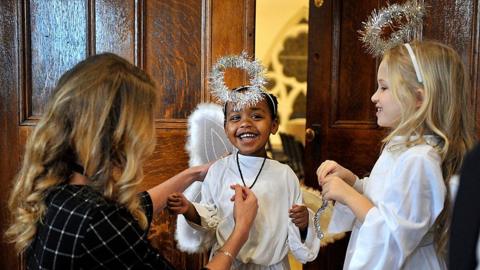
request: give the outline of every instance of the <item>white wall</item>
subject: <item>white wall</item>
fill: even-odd
[[[255,47],[255,51],[256,57],[263,60],[267,55],[267,53],[272,44],[282,32],[280,32],[291,19],[302,10],[308,10],[308,0],[256,0],[256,24]]]
[[[289,121],[292,110],[292,106],[298,93],[303,92],[306,96],[306,82],[298,82],[293,78],[284,77],[278,59],[272,56],[280,51],[282,47],[283,41],[288,35],[295,35],[300,31],[306,32],[298,28],[297,23],[301,18],[308,18],[308,0],[257,0],[256,5],[256,19],[255,54],[256,58],[260,59],[265,66],[272,64],[276,69],[274,73],[270,73],[269,76],[276,79],[277,85],[272,91],[279,100],[279,108],[280,126],[279,131],[290,133],[303,142],[304,134],[304,119],[298,119],[292,122]],[[272,146],[277,147],[281,144],[279,135],[271,137]],[[288,97],[283,87],[282,83],[287,83],[294,88]]]

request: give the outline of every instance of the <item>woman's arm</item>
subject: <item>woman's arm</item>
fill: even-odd
[[[211,163],[208,164],[192,167],[185,170],[156,186],[152,188],[147,191],[151,198],[153,205],[153,215],[158,214],[166,205],[167,199],[169,194],[176,192],[182,192],[190,185],[195,181],[203,181]]]
[[[241,248],[248,239],[250,228],[256,216],[258,208],[257,200],[252,191],[239,185],[231,187],[235,189],[234,210],[235,228],[221,249],[219,249],[213,258],[206,266],[207,269],[216,270],[230,269],[235,257],[236,257]]]

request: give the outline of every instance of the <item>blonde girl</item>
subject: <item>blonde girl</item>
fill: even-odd
[[[425,41],[399,45],[387,51],[384,55],[377,74],[378,88],[371,99],[375,105],[378,125],[392,129],[384,141],[383,150],[369,177],[360,179],[349,170],[332,161],[324,161],[316,171],[325,198],[337,201],[329,228],[330,231],[352,231],[343,269],[445,269],[445,256],[449,223],[450,204],[449,181],[460,170],[464,155],[474,144],[474,122],[472,116],[472,97],[467,72],[459,56],[452,48],[437,42]]]
[[[99,267],[105,269],[170,269],[171,265],[151,248],[146,239],[148,228],[153,216],[165,206],[167,195],[173,192],[181,191],[194,181],[203,179],[208,169],[208,165],[187,169],[161,184],[145,192],[138,194],[138,187],[143,178],[143,162],[153,151],[155,145],[154,114],[156,103],[155,85],[152,79],[140,69],[114,54],[107,53],[90,57],[75,66],[61,77],[42,118],[28,140],[21,169],[16,178],[9,200],[9,207],[11,214],[11,224],[6,233],[7,238],[14,243],[17,251],[25,256],[28,269],[86,269]],[[251,199],[250,207],[255,210],[256,199]],[[243,243],[236,238],[236,244]],[[242,224],[249,225],[248,220]]]

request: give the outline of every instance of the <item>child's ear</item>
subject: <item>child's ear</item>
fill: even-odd
[[[274,134],[272,135],[276,134],[276,131],[277,133],[279,127],[279,123],[278,118],[274,118],[276,119],[273,119],[271,127],[271,134]]]
[[[420,108],[423,103],[424,97],[424,89],[420,88],[418,88],[415,90],[416,100],[416,108]]]

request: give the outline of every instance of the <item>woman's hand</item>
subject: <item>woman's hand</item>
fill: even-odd
[[[196,175],[195,180],[198,181],[202,181],[204,180],[209,168],[215,161],[214,161],[201,165],[195,166],[188,169],[189,170],[193,171]]]
[[[258,207],[257,199],[251,190],[237,184],[230,187],[235,190],[234,201],[234,213],[235,225],[234,229],[223,246],[217,252],[210,262],[206,266],[207,269],[218,270],[230,269],[233,262],[241,248],[247,240],[248,238],[250,228],[256,216]]]
[[[333,175],[337,176],[343,180],[351,186],[353,186],[357,178],[358,177],[349,170],[340,165],[336,162],[331,160],[326,160],[319,166],[316,173],[318,178],[318,183],[323,186],[323,184],[322,184],[327,176]]]
[[[211,162],[206,164],[192,167],[186,169],[167,180],[163,182],[148,190],[148,192],[152,200],[153,206],[153,210],[155,214],[159,213],[166,206],[167,202],[168,196],[173,193],[183,192],[186,188],[196,181],[203,181],[209,169],[213,162]]]
[[[230,187],[235,190],[234,203],[234,214],[235,226],[240,229],[244,230],[247,235],[254,220],[256,216],[258,208],[258,204],[257,199],[254,194],[251,190],[247,188],[237,184]]]

